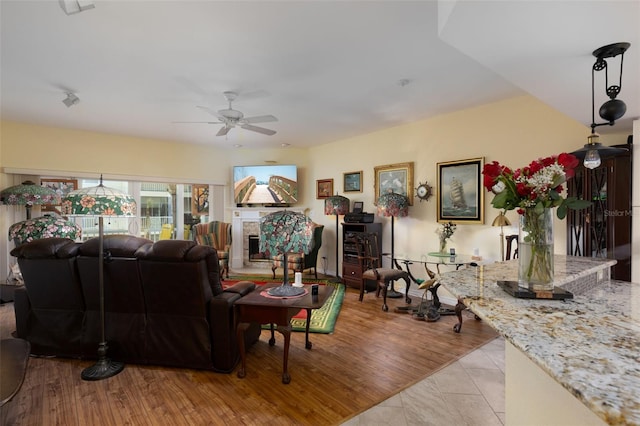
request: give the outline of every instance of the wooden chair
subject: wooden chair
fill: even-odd
[[[194,241],[199,244],[213,247],[217,252],[220,265],[220,276],[222,280],[224,275],[229,279],[229,259],[230,249],[232,242],[232,224],[219,221],[213,221],[208,223],[195,224],[191,229]]]
[[[383,296],[383,301],[382,310],[386,312],[389,309],[386,301],[388,288],[395,280],[402,279],[406,282],[405,297],[406,304],[410,304],[411,300],[408,294],[411,281],[408,272],[398,269],[380,267],[379,262],[380,257],[378,251],[377,234],[373,233],[363,233],[357,237],[356,243],[358,252],[358,259],[361,263],[363,272],[360,287],[359,301],[362,302],[365,289],[365,281],[369,280],[377,282],[376,291],[376,297],[379,297],[381,291]]]
[[[507,242],[505,260],[508,260],[518,258],[518,234],[514,234],[510,235],[506,235],[505,238]],[[512,256],[512,247],[514,240],[515,242],[515,248]]]
[[[304,270],[313,268],[314,275],[317,280],[317,267],[316,267],[319,250],[322,244],[322,236],[324,228],[324,225],[318,225],[314,223],[313,238],[312,248],[309,254],[291,252],[287,254],[288,271],[303,272]],[[272,268],[273,278],[275,278],[275,272],[277,268],[283,267],[283,255],[281,254],[276,256],[272,257]]]

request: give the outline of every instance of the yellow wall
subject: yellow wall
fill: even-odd
[[[237,164],[262,164],[263,157],[280,162],[301,159],[304,167],[306,156],[306,150],[281,150],[273,155],[259,151],[228,149],[218,149],[205,145],[199,145],[99,133],[10,122],[2,122],[2,136],[3,156],[1,166],[7,168],[30,169],[60,171],[64,174],[74,171],[82,173],[158,177],[182,180],[186,182],[203,182],[227,184],[231,178],[230,166]]]
[[[436,163],[482,157],[487,162],[496,161],[514,168],[523,167],[536,158],[576,150],[584,144],[590,129],[529,96],[522,96],[363,135],[312,148],[310,152],[315,179],[335,178],[338,191],[342,192],[342,173],[362,169],[364,193],[344,193],[352,201],[363,201],[365,211],[374,212],[374,166],[411,161],[415,162],[414,187],[420,182],[427,181],[436,189]],[[436,230],[437,226],[436,196],[426,202],[415,199],[407,217],[394,220],[395,253],[423,253],[438,250]],[[458,253],[472,254],[475,247],[483,258],[497,260],[500,256],[500,229],[489,226],[499,211],[490,206],[492,195],[487,193],[485,197],[485,225],[459,225],[448,247],[455,247]],[[323,247],[328,255],[330,266],[335,262],[335,217],[315,218],[326,226]],[[562,254],[566,253],[566,222],[555,220],[555,252]],[[390,251],[390,218],[379,217],[375,220],[383,222],[383,250]],[[517,233],[517,214],[512,211],[507,214],[514,227],[505,229],[505,234]],[[613,138],[600,138],[604,144],[623,143],[626,136]],[[316,201],[315,212],[320,208],[321,201]]]
[[[329,274],[335,270],[336,233],[334,216],[324,216],[323,200],[315,200],[315,181],[320,179],[334,178],[334,192],[343,193],[343,173],[363,170],[363,192],[346,194],[352,201],[363,201],[365,211],[374,212],[374,166],[411,161],[415,162],[414,185],[426,181],[436,189],[436,163],[482,157],[488,162],[495,160],[512,167],[522,167],[535,158],[577,149],[585,143],[590,129],[529,96],[522,96],[407,124],[307,149],[292,148],[255,150],[248,148],[217,149],[210,146],[179,143],[2,121],[0,131],[0,164],[1,168],[58,171],[63,176],[72,176],[73,172],[95,174],[164,178],[186,182],[208,182],[229,185],[232,165],[262,164],[268,160],[299,165],[301,207],[307,208],[313,220],[326,225],[320,256],[327,257]],[[437,247],[436,199],[432,197],[427,203],[415,200],[408,217],[395,220],[395,253],[434,251]],[[489,225],[498,212],[490,204],[491,194],[485,194],[485,225],[459,225],[450,245],[462,253],[470,253],[477,247],[483,258],[499,259],[499,230]],[[565,223],[556,221],[556,253],[565,253]],[[376,221],[383,222],[383,249],[390,252],[390,219],[376,216]],[[626,135],[600,138],[604,144],[624,143]],[[13,185],[18,177],[0,173],[2,187]],[[231,198],[226,196],[227,209],[224,216],[230,220]],[[510,211],[507,215],[516,226],[517,215]],[[9,206],[1,206],[0,210],[5,214]],[[506,235],[518,229],[505,229]]]

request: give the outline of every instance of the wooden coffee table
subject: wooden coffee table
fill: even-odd
[[[234,303],[238,313],[237,337],[241,358],[241,366],[237,374],[238,378],[244,378],[246,374],[246,354],[244,342],[244,333],[250,323],[271,324],[271,337],[268,344],[272,346],[275,344],[274,323],[278,330],[284,337],[284,346],[282,383],[286,384],[290,383],[291,378],[288,372],[288,355],[290,342],[291,326],[290,322],[292,317],[298,313],[301,309],[305,309],[307,313],[307,318],[305,334],[305,349],[312,349],[312,344],[309,340],[309,327],[312,310],[321,308],[334,290],[334,286],[318,285],[318,296],[312,296],[312,285],[303,285],[308,292],[302,296],[287,298],[281,298],[265,297],[260,293],[280,284],[270,284],[259,287],[255,290]]]

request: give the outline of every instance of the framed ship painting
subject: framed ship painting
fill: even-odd
[[[464,160],[437,163],[437,186],[438,190],[437,199],[437,219],[438,223],[450,222],[461,224],[484,224],[484,194],[481,174],[484,163],[484,157]]]

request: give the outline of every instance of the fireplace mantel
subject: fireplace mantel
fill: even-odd
[[[252,223],[259,222],[261,218],[271,213],[281,210],[283,208],[272,208],[260,207],[254,208],[249,207],[245,208],[236,208],[232,210],[232,238],[230,266],[231,269],[242,269],[244,266],[243,262],[245,251],[248,252],[248,237],[243,235],[244,223],[248,222]],[[286,210],[292,211],[300,213],[304,213],[304,208],[286,208]]]

